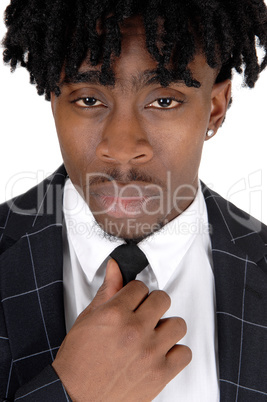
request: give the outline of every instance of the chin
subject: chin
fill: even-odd
[[[118,239],[122,239],[128,242],[132,242],[137,243],[149,237],[160,230],[161,230],[165,223],[159,219],[158,222],[154,222],[140,221],[136,219],[117,220],[103,219],[105,220],[95,218],[98,226],[102,232],[103,235],[111,240]]]

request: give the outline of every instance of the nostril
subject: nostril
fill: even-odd
[[[106,162],[111,162],[128,163],[131,161],[136,164],[145,163],[150,160],[153,156],[153,151],[151,145],[145,140],[139,140],[131,139],[127,137],[122,141],[118,141],[118,136],[115,138],[110,136],[99,143],[96,150],[96,154],[98,157]]]
[[[106,154],[102,154],[102,158],[107,161],[113,161],[117,159],[114,157],[111,156],[113,155]]]

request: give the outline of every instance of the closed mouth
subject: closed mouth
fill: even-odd
[[[125,185],[111,182],[113,183],[109,183],[100,185],[90,190],[90,195],[93,196],[102,212],[114,217],[118,218],[139,216],[144,213],[144,209],[147,203],[159,197],[159,194],[155,192],[155,186],[149,185],[132,183]]]

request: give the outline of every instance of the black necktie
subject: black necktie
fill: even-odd
[[[110,255],[118,264],[122,274],[123,280],[123,287],[129,282],[135,279],[137,274],[141,272],[148,264],[148,261],[145,255],[142,251],[137,245],[133,244],[124,244],[117,247]]]

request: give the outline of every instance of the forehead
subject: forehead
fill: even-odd
[[[144,86],[159,82],[157,75],[158,62],[152,56],[148,50],[146,33],[142,17],[138,16],[134,16],[126,19],[120,24],[121,42],[121,51],[119,56],[111,55],[111,67],[114,74],[115,82],[115,86],[121,86],[133,90],[138,90]],[[202,84],[211,82],[214,83],[216,76],[216,71],[208,66],[205,56],[199,50],[188,66],[194,78]],[[100,77],[103,64],[100,62],[97,66],[93,66],[90,62],[90,53],[87,58],[81,65],[76,77],[72,77],[71,82],[90,82],[99,85],[101,81]],[[163,21],[159,19],[158,24],[159,34],[163,28]],[[176,78],[174,82],[181,85],[185,85],[183,81]],[[102,30],[100,23],[96,27],[100,34]],[[170,62],[167,68],[171,70],[172,66]]]
[[[145,46],[145,40],[143,37],[131,35],[126,37],[122,42],[122,50],[120,56],[115,58],[112,63],[112,69],[114,73],[115,82],[113,86],[117,87],[120,86],[126,87],[136,91],[140,90],[143,86],[151,85],[160,83],[160,79],[157,75],[157,63],[149,53]],[[201,54],[197,54],[188,66],[194,78],[195,79],[200,82],[201,86],[207,84],[213,85],[216,79],[217,74],[216,70],[210,68],[207,63],[205,57]],[[100,77],[102,64],[93,67],[89,62],[85,61],[82,64],[76,77],[73,77],[72,82],[86,82],[97,84],[101,83]],[[185,86],[184,80],[178,78],[170,82],[170,84],[177,84]]]
[[[133,35],[140,34],[145,36],[145,30],[143,18],[141,15],[133,15],[135,16],[128,17],[123,19],[119,24],[120,32],[122,36],[127,35]],[[96,24],[96,29],[98,34],[102,34],[105,30],[106,29],[102,27],[102,21],[98,20]],[[158,33],[162,32],[163,26],[163,21],[162,17],[157,19],[158,27]],[[107,18],[112,17],[112,14],[107,16]]]

